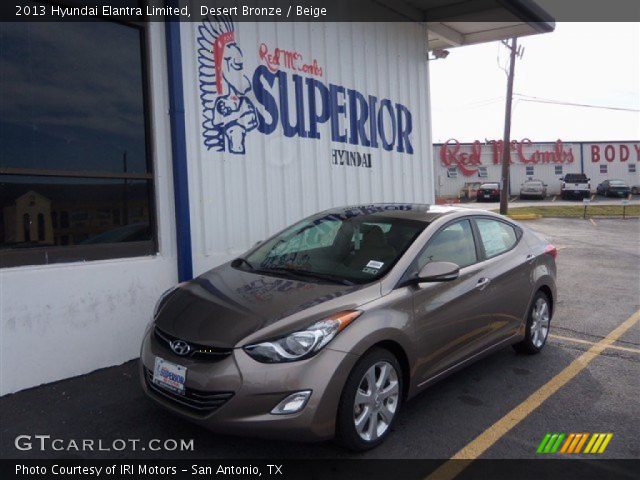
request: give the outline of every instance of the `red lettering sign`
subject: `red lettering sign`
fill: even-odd
[[[520,141],[514,140],[510,142],[509,151],[509,162],[525,164],[554,164],[573,163],[575,159],[572,148],[566,148],[561,140],[557,140],[550,149],[539,148],[532,151],[533,142],[529,139],[525,138]],[[477,173],[477,166],[481,166],[482,143],[476,140],[472,145],[469,153],[462,151],[462,147],[456,139],[450,139],[440,147],[440,158],[442,165],[449,167],[454,165],[458,167],[463,175],[468,176]],[[485,143],[491,146],[493,164],[498,166],[502,161],[503,147],[504,143],[502,140],[490,140]]]
[[[450,139],[440,147],[440,158],[443,165],[448,167],[454,165],[458,167],[463,175],[468,176],[475,174],[478,170],[476,166],[481,165],[481,156],[482,146],[480,142],[476,140],[473,144],[471,153],[462,152],[460,151],[461,147],[460,143],[454,139]]]
[[[260,59],[267,67],[272,72],[277,72],[281,67],[290,70],[320,77],[323,75],[323,70],[315,59],[310,63],[305,64],[303,60],[303,55],[297,51],[293,51],[276,48],[271,52],[266,44],[262,43],[259,48],[259,55]]]

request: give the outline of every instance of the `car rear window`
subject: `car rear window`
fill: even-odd
[[[626,185],[625,182],[618,180],[612,180],[608,183],[613,186],[624,186]]]
[[[485,183],[480,186],[480,188],[489,189],[496,189],[498,188],[498,184],[496,183]]]
[[[495,220],[482,218],[475,220],[487,258],[490,258],[510,250],[517,243],[517,233],[513,227],[503,222]]]
[[[585,182],[588,180],[587,179],[586,175],[582,174],[567,174],[565,177],[565,181],[568,182]]]

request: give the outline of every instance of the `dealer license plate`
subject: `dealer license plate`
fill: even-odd
[[[184,394],[185,391],[184,386],[187,368],[165,360],[160,357],[155,357],[153,380],[154,384],[178,394]]]

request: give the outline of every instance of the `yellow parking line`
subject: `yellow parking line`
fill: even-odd
[[[556,201],[556,195],[554,195],[551,201],[554,202]]]
[[[595,197],[595,194],[592,194],[590,200],[593,201]]]
[[[571,342],[590,345],[594,345],[596,342],[570,337],[563,336],[555,334],[549,334],[549,337]],[[614,349],[622,351],[640,354],[640,349],[633,348],[629,347],[624,347],[616,345],[609,345],[606,349]]]
[[[426,478],[430,480],[441,480],[452,479],[460,473],[474,460],[480,456],[541,405],[545,401],[587,367],[589,363],[630,329],[640,318],[640,310],[638,310],[601,340],[596,343],[579,357],[574,360],[566,367],[519,405],[514,408],[459,451]]]
[[[596,222],[591,218],[589,218],[590,222],[595,226],[597,226]]]

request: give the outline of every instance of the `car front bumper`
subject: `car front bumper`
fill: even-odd
[[[311,358],[296,362],[272,364],[259,363],[241,349],[234,349],[230,355],[218,361],[204,361],[176,355],[156,340],[153,329],[149,329],[142,344],[139,372],[142,388],[148,396],[163,407],[191,421],[215,432],[228,434],[313,441],[325,440],[334,437],[336,415],[340,396],[348,375],[359,357],[354,355],[325,348]],[[181,395],[168,393],[150,382],[156,356],[187,368],[185,389],[200,398],[205,393],[223,398],[221,405],[213,409],[199,410],[180,402]],[[311,396],[303,409],[293,414],[270,414],[271,410],[288,395],[302,390],[311,390]]]

